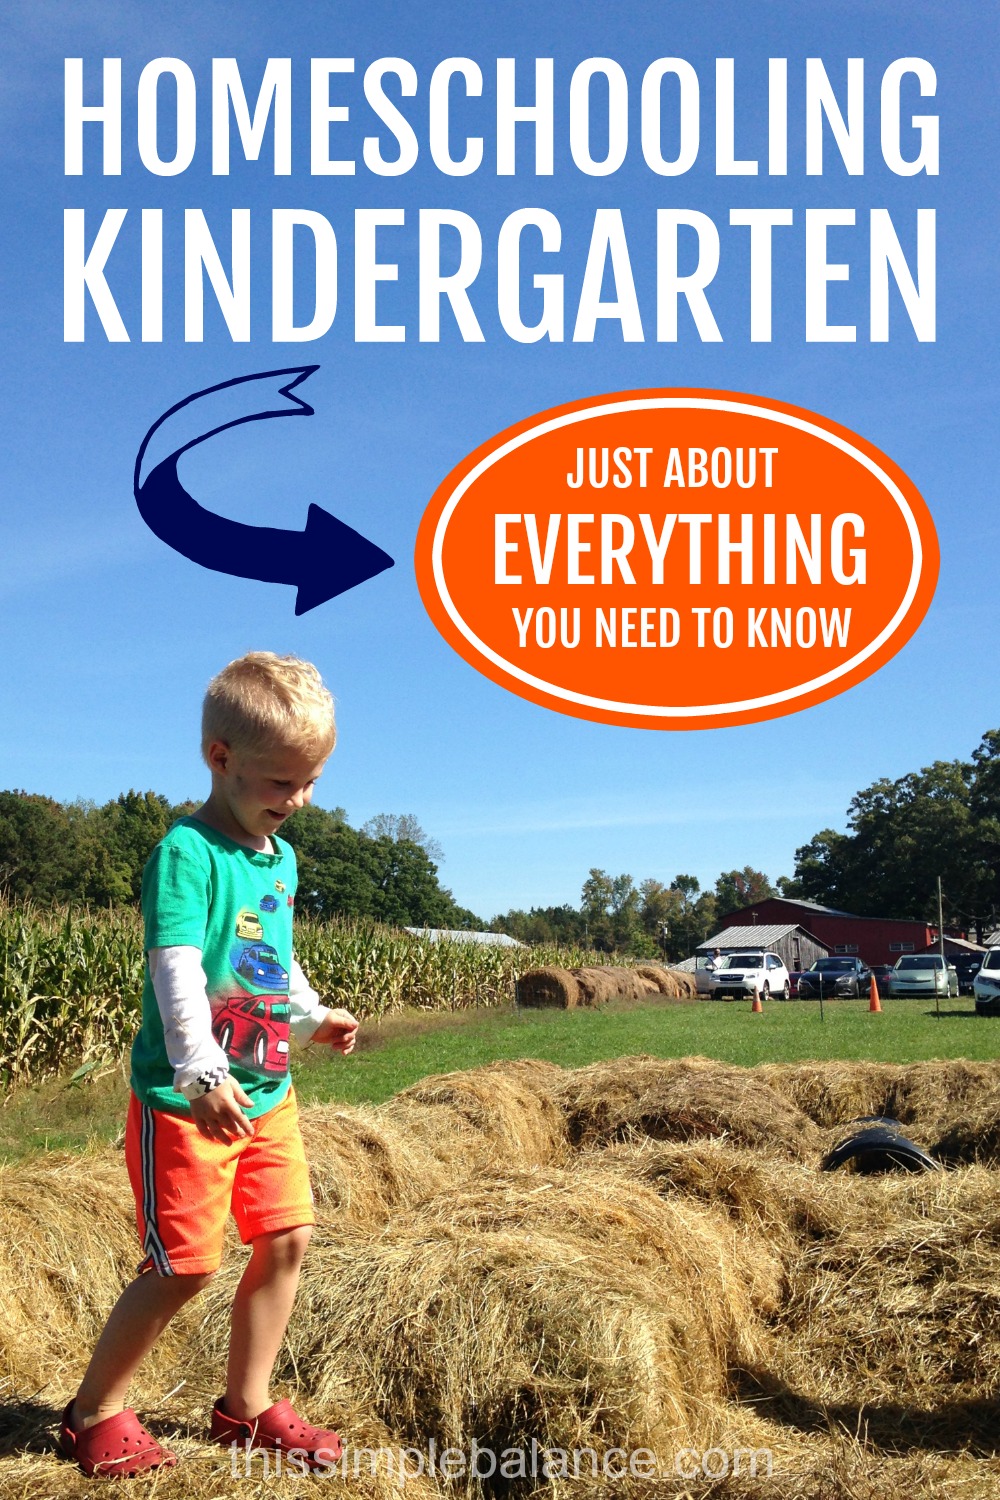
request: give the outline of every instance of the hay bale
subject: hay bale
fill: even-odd
[[[800,1158],[819,1154],[824,1139],[813,1123],[753,1071],[700,1058],[669,1060],[639,1056],[599,1063],[567,1073],[559,1093],[571,1144],[590,1147],[641,1137],[681,1140],[724,1135],[736,1143],[750,1145]]]
[[[81,1345],[94,1341],[111,1306],[133,1273],[141,1253],[136,1235],[132,1198],[121,1153],[105,1150],[82,1159],[69,1153],[53,1153],[0,1167],[0,1308],[0,1374],[17,1386],[33,1389],[63,1375],[78,1360]]]
[[[136,1230],[133,1200],[121,1151],[104,1148],[86,1154],[48,1153],[0,1166],[0,1384],[9,1381],[15,1390],[71,1389],[78,1381],[109,1312],[124,1286],[132,1280],[142,1253]],[[190,1326],[182,1313],[161,1340],[143,1378],[154,1380],[171,1363]]]
[[[840,1198],[850,1206],[839,1232],[805,1245],[790,1271],[790,1295],[775,1329],[775,1348],[768,1361],[771,1373],[804,1403],[821,1402],[826,1409],[865,1408],[873,1437],[882,1445],[953,1448],[970,1443],[995,1445],[995,1405],[1000,1365],[1000,1325],[997,1318],[997,1266],[1000,1255],[1000,1182],[996,1173],[972,1166],[950,1173],[901,1177],[840,1179]]]
[[[564,1072],[556,1065],[540,1059],[514,1059],[460,1072],[429,1076],[378,1108],[317,1105],[304,1108],[300,1118],[316,1203],[333,1224],[378,1226],[427,1197],[485,1168],[531,1168],[557,1159],[566,1149],[565,1121],[553,1093]]]
[[[406,1134],[421,1136],[451,1169],[453,1181],[485,1168],[528,1168],[557,1160],[567,1149],[566,1121],[556,1097],[565,1074],[557,1065],[539,1059],[517,1059],[489,1064],[485,1067],[431,1076],[398,1094],[378,1111],[380,1119]]]
[[[571,969],[545,968],[528,971],[517,982],[517,998],[520,1005],[566,1008],[600,1005],[615,999],[640,1000],[659,993],[676,997],[689,992],[680,983],[682,976],[674,976],[658,966],[644,965],[633,967],[610,965],[601,967],[576,967]]]
[[[643,973],[643,969],[618,966],[579,968],[571,970],[579,985],[581,1005],[598,1005],[614,999],[639,1000],[659,992],[657,982]]]
[[[317,1238],[308,1257],[288,1337],[283,1374],[308,1371],[312,1398],[322,1412],[344,1401],[362,1406],[415,1444],[434,1434],[440,1445],[468,1447],[471,1436],[497,1450],[536,1441],[549,1447],[653,1447],[667,1456],[679,1442],[710,1441],[727,1423],[724,1396],[728,1365],[759,1357],[759,1328],[749,1299],[743,1250],[724,1218],[699,1206],[665,1202],[638,1184],[623,1196],[620,1179],[607,1173],[538,1173],[503,1177],[440,1195],[373,1237]],[[209,1291],[202,1334],[215,1358],[222,1355],[224,1311],[233,1290],[231,1271]]]
[[[886,1115],[899,1121],[916,1142],[949,1163],[1000,1161],[1000,1062],[975,1063],[963,1060],[934,1061],[905,1065],[838,1061],[789,1065],[767,1065],[759,1069],[761,1077],[820,1126],[832,1131],[866,1115]]]
[[[348,1108],[331,1104],[308,1106],[301,1111],[300,1121],[316,1204],[322,1213],[340,1221],[356,1225],[376,1225],[446,1185],[456,1166],[442,1149],[439,1113],[429,1109],[425,1129],[418,1128],[416,1105],[401,1125],[389,1112],[368,1107]]]
[[[635,972],[645,979],[652,981],[659,993],[669,998],[697,998],[697,989],[693,975],[654,964],[637,966]]]
[[[887,1115],[898,1119],[896,1091],[903,1071],[898,1065],[869,1062],[810,1062],[799,1064],[766,1064],[758,1069],[760,1077],[819,1126],[830,1129],[867,1115]]]
[[[546,967],[528,971],[516,981],[516,1003],[525,1007],[551,1007],[567,1009],[576,1007],[580,1002],[579,986],[574,974],[568,970],[556,967]]]
[[[924,1062],[903,1067],[896,1089],[897,1119],[910,1126],[934,1155],[949,1163],[995,1162],[1000,1160],[1000,1062],[975,1063],[962,1060]]]
[[[801,1245],[840,1232],[850,1211],[848,1194],[828,1190],[828,1181],[810,1164],[736,1145],[724,1137],[683,1142],[645,1140],[637,1144],[624,1143],[604,1148],[596,1155],[604,1170],[619,1172],[628,1179],[642,1182],[664,1197],[696,1200],[727,1214],[752,1243],[762,1244],[785,1265],[790,1264]]]

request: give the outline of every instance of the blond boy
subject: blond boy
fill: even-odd
[[[288,1065],[288,1034],[350,1053],[358,1024],[346,1010],[322,1007],[292,956],[292,913],[296,888],[295,852],[276,833],[289,815],[307,803],[335,743],[333,702],[314,666],[261,651],[232,662],[210,683],[204,704],[202,750],[212,774],[212,794],[196,813],[177,822],[153,852],[144,872],[142,899],[147,957],[141,1030],[134,1044],[126,1155],[145,1258],[109,1316],[76,1396],[64,1411],[59,1443],[90,1474],[127,1476],[175,1463],[125,1405],[126,1391],[140,1363],[177,1310],[206,1285],[221,1262],[225,1222],[231,1210],[251,1254],[233,1302],[226,1390],[212,1411],[211,1441],[298,1451],[302,1466],[319,1469],[341,1454],[338,1435],[303,1422],[287,1401],[271,1404],[269,1381],[294,1300],[300,1267],[315,1219]]]

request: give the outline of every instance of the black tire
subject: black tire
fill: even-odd
[[[268,1039],[265,1031],[259,1030],[254,1039],[253,1048],[253,1056],[256,1067],[263,1069],[266,1060]]]
[[[790,980],[785,980],[783,987],[783,998],[785,1001],[789,1001],[791,997],[791,991]]]
[[[228,1054],[232,1040],[233,1034],[233,1025],[231,1021],[226,1021],[222,1025],[218,1034],[218,1043],[221,1049]]]
[[[765,981],[760,992],[760,997],[762,1002],[768,1000],[770,997],[769,981]]]

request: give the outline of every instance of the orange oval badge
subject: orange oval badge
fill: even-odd
[[[471,665],[506,688],[545,707],[601,722],[659,728],[703,728],[775,718],[834,696],[876,671],[910,638],[930,604],[939,570],[934,523],[917,489],[892,461],[862,438],[814,413],[766,398],[721,391],[673,389],[615,393],[547,410],[504,431],[464,459],[438,488],[421,522],[416,545],[416,576],[425,605],[441,634]]]

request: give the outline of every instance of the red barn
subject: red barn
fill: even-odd
[[[727,914],[721,920],[722,928],[755,924],[798,923],[805,927],[834,954],[858,955],[867,964],[892,964],[904,953],[924,951],[938,940],[937,925],[921,921],[859,916],[808,901],[790,899],[778,896],[766,899]],[[965,938],[966,934],[963,930],[945,927],[946,935]]]

